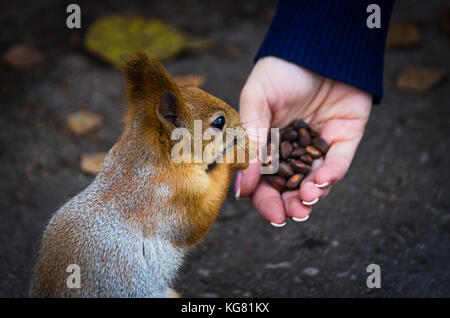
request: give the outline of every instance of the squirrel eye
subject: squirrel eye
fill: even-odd
[[[216,128],[222,130],[224,128],[225,124],[225,117],[223,116],[218,116],[211,125],[211,127]]]

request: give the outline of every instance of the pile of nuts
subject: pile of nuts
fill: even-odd
[[[301,182],[311,169],[311,166],[314,160],[325,156],[329,148],[328,143],[322,138],[318,132],[313,129],[306,123],[302,120],[296,120],[287,126],[280,129],[279,158],[279,168],[277,173],[263,175],[269,183],[280,192],[295,190],[299,188]],[[273,146],[269,137],[268,144],[268,155],[271,157]],[[272,164],[269,161],[265,166]]]

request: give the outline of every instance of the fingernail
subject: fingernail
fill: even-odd
[[[307,201],[302,201],[303,204],[307,206],[311,206],[315,204],[319,201],[319,198],[318,198],[314,199],[315,200],[309,202]]]
[[[239,170],[236,176],[235,187],[235,199],[238,200],[240,199],[241,186],[242,178],[242,172],[240,171]]]
[[[309,216],[308,214],[307,216],[303,218],[299,218],[293,217],[291,219],[296,222],[303,222],[307,220],[308,220]]]
[[[322,184],[315,184],[316,187],[320,188],[324,188],[330,185],[330,182],[326,182]]]
[[[274,227],[279,228],[280,228],[284,227],[286,224],[286,222],[282,223],[283,224],[279,224],[272,222],[269,223]]]

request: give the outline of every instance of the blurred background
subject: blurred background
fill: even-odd
[[[217,220],[203,241],[189,254],[174,288],[189,297],[450,297],[450,223],[449,176],[450,86],[447,76],[450,65],[450,3],[446,1],[418,1],[402,0],[395,3],[385,62],[385,97],[381,105],[375,106],[362,143],[347,177],[333,188],[329,197],[315,207],[309,220],[300,224],[290,222],[282,229],[273,228],[259,217],[248,199],[234,201],[231,189]],[[2,1],[0,5],[0,177],[0,297],[27,297],[32,268],[42,232],[51,215],[64,203],[91,183],[106,153],[121,134],[124,99],[123,81],[119,69],[113,65],[122,52],[112,44],[122,41],[135,45],[145,44],[163,60],[170,73],[181,83],[193,83],[224,100],[237,109],[240,91],[253,65],[253,59],[275,12],[276,1],[90,1],[76,1],[81,9],[81,29],[68,29],[66,7],[70,2],[45,0],[41,1]],[[381,267],[381,289],[368,289],[366,267],[373,262]],[[152,40],[141,40],[146,29]],[[104,19],[115,14],[115,20]]]

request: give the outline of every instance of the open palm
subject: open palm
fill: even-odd
[[[299,190],[281,193],[268,184],[260,174],[261,162],[252,164],[236,178],[235,189],[237,196],[250,196],[254,205],[262,217],[276,225],[283,225],[289,216],[296,221],[304,221],[309,215],[312,206],[327,195],[331,185],[342,179],[348,170],[364,132],[365,126],[369,117],[372,101],[371,95],[353,86],[321,76],[297,65],[274,57],[266,57],[259,60],[252,71],[241,94],[240,105],[241,120],[246,128],[256,128],[283,127],[296,119],[303,119],[312,127],[319,131],[322,137],[331,145],[324,160],[315,160],[312,170],[302,182]],[[266,142],[266,136],[258,136],[258,148],[262,150]]]

